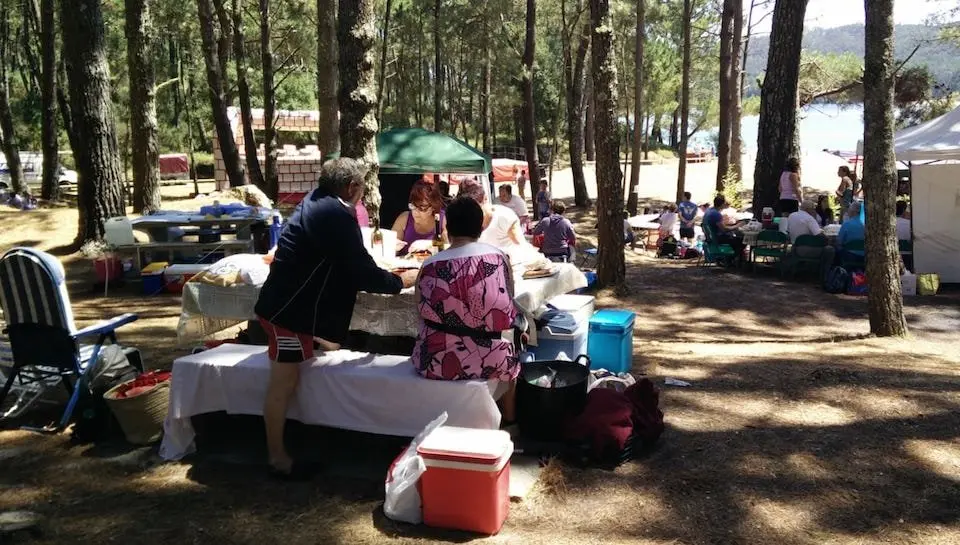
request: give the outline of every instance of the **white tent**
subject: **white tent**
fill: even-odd
[[[917,161],[954,160],[960,159],[960,107],[942,116],[899,132],[895,138],[895,150],[898,161],[906,162]]]
[[[911,204],[914,251],[914,267],[918,273],[938,273],[944,283],[960,283],[960,107],[938,118],[900,132],[895,137],[896,160],[909,164],[911,173]]]

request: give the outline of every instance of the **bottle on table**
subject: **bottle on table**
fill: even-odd
[[[441,228],[441,223],[439,214],[435,214],[435,233],[432,244],[433,248],[433,253],[436,254],[444,250],[444,243]]]
[[[371,237],[372,254],[375,256],[385,257],[383,233],[380,231],[379,218],[371,218],[374,228]]]

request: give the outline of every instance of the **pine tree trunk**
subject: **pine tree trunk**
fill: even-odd
[[[490,42],[485,39],[484,44],[483,88],[483,92],[481,96],[482,124],[482,151],[486,154],[491,154],[492,150],[491,129],[492,131],[491,116],[492,64],[492,52]]]
[[[66,69],[66,63],[64,59],[66,56],[65,52],[62,52],[60,61],[58,62],[57,73],[57,80],[62,83],[56,87],[57,101],[60,112],[60,118],[64,128],[64,132],[67,134],[69,143],[71,150],[76,150],[79,146],[77,139],[77,135],[73,125],[73,120],[72,109],[69,96],[67,92],[68,84],[68,77]]]
[[[151,0],[125,0],[125,33],[127,41],[127,59],[129,75],[130,125],[132,141],[133,193],[133,209],[135,213],[147,213],[160,209],[161,203],[159,171],[158,131],[155,95],[155,74],[153,66],[154,25],[151,17]]]
[[[537,131],[535,111],[534,82],[536,34],[536,0],[526,0],[526,21],[525,44],[523,59],[524,67],[524,72],[522,76],[523,104],[523,138],[525,150],[525,158],[529,167],[528,177],[531,197],[535,192],[534,188],[539,188],[540,176],[537,143]]]
[[[319,115],[319,146],[322,157],[340,151],[340,129],[338,96],[339,80],[339,60],[337,38],[337,0],[317,0],[318,22],[318,45],[317,68]]]
[[[267,196],[274,201],[278,200],[279,186],[277,166],[276,97],[274,63],[271,39],[271,15],[270,0],[259,0],[261,61],[262,81],[262,95],[264,102],[264,135],[265,159],[264,180]]]
[[[758,148],[754,175],[753,210],[757,213],[765,207],[774,207],[778,200],[778,181],[787,159],[792,156],[799,157],[799,144],[797,114],[799,73],[804,19],[808,0],[777,0],[774,8],[765,82],[770,83],[762,85],[758,135]]]
[[[41,0],[41,82],[41,142],[43,154],[43,170],[41,192],[41,198],[50,201],[59,200],[59,152],[57,114],[57,58],[56,47],[55,0]]]
[[[232,19],[234,63],[237,75],[237,90],[241,113],[241,120],[244,142],[244,151],[246,167],[247,180],[269,195],[269,189],[266,184],[262,173],[258,156],[258,147],[253,127],[251,95],[247,74],[247,64],[242,12],[240,0],[232,0]]]
[[[381,49],[380,66],[377,89],[377,106],[376,117],[378,125],[382,125],[382,117],[383,99],[385,80],[387,65],[387,57],[389,45],[390,15],[391,17],[392,0],[386,0]]]
[[[679,144],[678,149],[679,165],[676,200],[678,202],[682,201],[685,190],[685,182],[687,166],[688,127],[689,121],[690,97],[691,49],[691,43],[693,0],[684,0],[684,18],[682,22],[683,32],[682,79],[680,94],[681,94],[679,113]]]
[[[894,39],[893,0],[866,0],[864,90],[864,179],[870,180],[870,192],[866,201],[866,234],[865,245],[867,277],[869,282],[868,304],[871,333],[880,336],[907,336],[907,326],[904,314],[899,269],[900,259],[895,220],[895,207],[898,179],[893,145],[894,137],[893,105],[895,68],[894,63]]]
[[[631,170],[630,188],[627,209],[631,215],[637,215],[638,197],[636,189],[639,184],[639,180],[641,164],[641,152],[643,140],[643,119],[640,115],[644,108],[643,99],[644,73],[643,69],[644,63],[644,49],[646,36],[645,29],[645,0],[637,0],[635,59],[634,69],[635,73],[634,103],[635,117],[632,147],[633,159]]]
[[[435,61],[434,62],[434,132],[443,132],[443,105],[442,101],[443,95],[443,70],[441,50],[440,18],[441,14],[441,0],[436,0],[434,6],[434,24],[433,28]]]
[[[381,201],[378,176],[379,166],[375,139],[378,129],[375,114],[376,108],[374,84],[375,80],[373,53],[375,43],[374,10],[375,0],[340,0],[338,34],[340,54],[339,59],[341,85],[339,96],[341,119],[340,135],[342,155],[360,160],[370,167],[365,178],[365,192],[364,203],[371,218],[379,218]]]
[[[579,207],[586,207],[590,204],[584,172],[584,125],[585,121],[584,102],[585,71],[586,59],[590,41],[591,27],[589,22],[582,25],[575,54],[571,40],[566,40],[564,47],[564,71],[566,102],[566,128],[573,181],[575,205]],[[578,17],[582,9],[582,4],[579,0],[576,7]],[[576,27],[578,20],[571,22],[571,27]],[[562,5],[565,12],[565,1]]]
[[[733,98],[730,93],[731,87],[735,72],[734,67],[735,61],[733,52],[734,16],[735,9],[734,0],[723,0],[722,7],[720,31],[719,95],[719,133],[717,149],[718,153],[718,164],[715,187],[718,193],[723,191],[725,178],[727,177],[730,166],[733,133],[732,126],[734,117],[733,108]]]
[[[592,67],[595,97],[595,118],[597,157],[596,167],[598,194],[597,207],[598,229],[598,283],[601,287],[619,285],[625,281],[624,239],[622,218],[623,202],[622,172],[619,165],[617,113],[617,77],[616,73],[613,24],[609,0],[589,0],[593,32],[592,39]]]
[[[225,103],[228,107],[233,105],[233,101],[232,91],[229,81],[229,63],[233,37],[231,17],[226,8],[225,0],[213,0],[219,31],[217,35],[217,53],[221,77],[223,80],[224,96]]]
[[[596,110],[594,86],[594,81],[592,61],[593,56],[591,51],[591,65],[589,69],[589,74],[585,79],[584,118],[584,127],[583,142],[585,158],[588,162],[596,160],[596,129],[595,125],[596,115]],[[591,27],[590,32],[592,37],[593,30]]]
[[[28,190],[24,181],[22,167],[19,154],[19,143],[16,133],[10,104],[9,81],[9,68],[13,54],[9,49],[11,36],[10,21],[11,5],[5,0],[0,5],[3,11],[0,21],[0,132],[2,132],[2,145],[8,169],[11,190],[18,195]]]
[[[105,36],[106,32],[100,0],[73,0],[61,3],[61,16],[65,58],[76,139],[74,154],[79,175],[78,194],[79,221],[77,244],[92,240],[103,240],[105,219],[125,215],[122,174],[119,162],[119,152],[112,108],[110,82]]]
[[[742,75],[743,39],[743,0],[731,0],[734,5],[733,36],[733,76],[729,83],[730,87],[729,94],[733,103],[732,109],[731,132],[730,165],[728,171],[731,179],[743,181],[743,168],[742,161],[743,151],[742,128],[743,105],[741,89]]]
[[[224,88],[224,79],[222,74],[215,29],[214,8],[211,0],[197,0],[198,10],[198,18],[202,42],[202,49],[206,70],[206,74],[213,118],[222,157],[230,186],[234,188],[245,184],[244,174],[239,157],[239,152],[234,137],[227,110],[228,106]]]

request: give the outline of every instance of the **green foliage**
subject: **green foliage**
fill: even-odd
[[[743,182],[740,178],[727,174],[723,180],[723,191],[719,193],[724,196],[728,204],[733,208],[740,209],[743,205],[743,197],[745,189]]]

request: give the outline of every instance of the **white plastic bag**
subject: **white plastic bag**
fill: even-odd
[[[447,413],[443,412],[440,416],[426,426],[413,440],[400,456],[391,464],[385,482],[385,490],[384,513],[389,519],[415,524],[422,523],[421,499],[417,488],[417,484],[421,476],[426,470],[425,462],[417,453],[417,448],[429,434],[445,423],[448,417]]]

